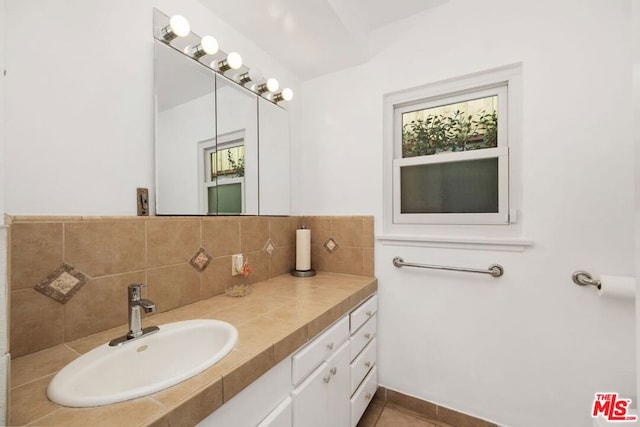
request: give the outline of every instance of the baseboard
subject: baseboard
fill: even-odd
[[[376,394],[372,403],[377,403],[388,407],[400,409],[418,416],[447,424],[456,427],[497,427],[498,425],[494,423],[427,401],[422,400],[381,386],[379,386]]]

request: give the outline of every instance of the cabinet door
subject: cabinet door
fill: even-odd
[[[331,379],[331,375],[329,371],[327,363],[324,362],[304,380],[300,386],[293,390],[292,395],[293,425],[299,427],[325,427],[329,425],[327,417],[328,399],[328,385]]]
[[[327,362],[329,372],[332,378],[328,384],[328,405],[327,414],[330,421],[325,425],[338,427],[350,425],[350,381],[349,344],[347,341]]]
[[[350,386],[349,367],[349,346],[347,341],[325,362],[308,377],[292,392],[293,402],[293,427],[339,427],[348,426],[350,422],[350,415],[349,390]]]
[[[284,401],[267,416],[257,427],[292,427],[292,417],[291,398],[287,397]]]

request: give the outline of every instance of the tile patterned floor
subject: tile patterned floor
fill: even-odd
[[[357,426],[358,427],[454,427],[447,424],[425,418],[406,409],[390,403],[375,401],[370,404]]]

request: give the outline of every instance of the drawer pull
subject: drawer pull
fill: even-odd
[[[332,350],[334,348],[334,344],[333,342],[329,342],[331,343],[327,344],[327,348],[330,350]]]
[[[366,314],[366,316],[371,317],[373,315],[372,311],[368,311],[364,314]]]
[[[331,379],[331,375],[326,375],[328,376],[323,377],[323,381],[326,383],[329,383]]]
[[[363,365],[367,368],[370,368],[371,367],[371,363],[372,362],[368,361]]]
[[[364,333],[364,338],[368,340],[371,338],[371,334],[370,333],[366,333],[365,335]]]
[[[366,401],[367,400],[370,400],[372,398],[372,394],[371,393],[367,393],[365,396]]]
[[[337,373],[337,367],[333,367],[330,371],[331,374],[334,375]]]

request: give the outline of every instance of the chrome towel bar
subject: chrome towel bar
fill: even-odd
[[[402,258],[397,256],[398,257],[393,258],[393,265],[399,268],[405,266],[409,267],[413,267],[433,269],[453,271],[468,272],[486,274],[488,274],[494,277],[501,277],[504,273],[504,269],[501,265],[497,264],[491,264],[487,270],[470,268],[443,266],[423,264],[405,262]]]

